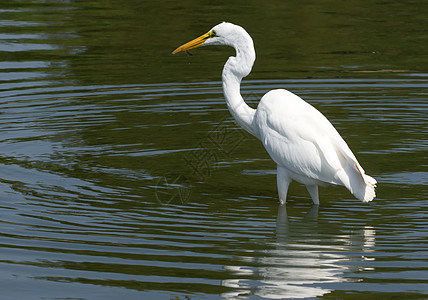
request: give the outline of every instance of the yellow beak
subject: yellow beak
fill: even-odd
[[[212,37],[212,33],[210,32],[207,33],[189,42],[182,45],[173,51],[172,54],[175,54],[180,52],[189,50],[203,45],[208,38]]]

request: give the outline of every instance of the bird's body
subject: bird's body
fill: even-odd
[[[280,202],[285,204],[289,185],[292,180],[305,184],[315,205],[319,204],[318,185],[336,184],[344,186],[359,199],[365,202],[371,201],[375,196],[375,190],[376,180],[366,174],[351,151],[346,143],[333,126],[322,113],[296,95],[284,89],[273,90],[264,95],[256,109],[249,107],[245,102],[240,93],[240,85],[242,78],[249,74],[255,60],[255,53],[252,39],[242,27],[229,23],[224,22],[216,26],[206,34],[176,49],[173,53],[187,50],[204,45],[227,45],[236,48],[236,57],[230,57],[224,67],[222,75],[224,93],[229,110],[238,124],[260,140],[271,157],[277,165],[277,183]]]

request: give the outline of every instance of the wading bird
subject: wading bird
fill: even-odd
[[[319,205],[318,186],[331,184],[344,186],[357,198],[364,202],[370,202],[375,196],[376,180],[367,175],[346,143],[326,117],[315,108],[296,95],[284,89],[271,90],[262,97],[256,110],[246,104],[240,93],[240,84],[242,79],[250,73],[256,57],[252,37],[241,27],[224,21],[205,34],[179,47],[172,52],[174,54],[201,46],[212,45],[224,45],[234,47],[237,55],[229,58],[223,68],[222,77],[223,90],[229,111],[240,126],[260,140],[271,157],[277,165],[277,184],[280,203],[285,204],[289,185],[292,180],[299,182],[305,185],[315,205]]]

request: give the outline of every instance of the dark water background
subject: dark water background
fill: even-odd
[[[428,295],[427,190],[427,151],[428,41],[427,3],[423,1],[380,2],[366,1],[162,1],[2,1],[0,12],[0,299],[277,299],[285,298],[366,299],[423,299]],[[243,25],[253,37],[258,55],[252,74],[243,82],[242,93],[253,108],[264,93],[273,88],[289,88],[323,112],[345,138],[368,174],[378,179],[377,199],[368,205],[357,201],[341,186],[320,189],[320,208],[313,207],[304,186],[291,185],[287,207],[278,207],[274,165],[259,142],[236,127],[227,110],[221,90],[221,68],[233,49],[209,47],[192,51],[194,56],[171,55],[171,50],[225,20]]]

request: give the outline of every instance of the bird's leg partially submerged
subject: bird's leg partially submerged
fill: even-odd
[[[285,204],[286,202],[289,184],[290,184],[291,180],[286,169],[278,165],[277,168],[277,183],[279,199],[281,205]]]
[[[314,205],[319,205],[319,198],[318,189],[318,185],[314,184],[316,185],[306,185],[306,187],[314,203]]]

